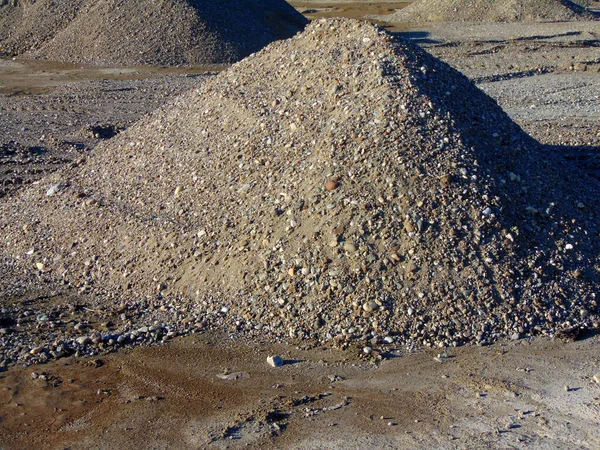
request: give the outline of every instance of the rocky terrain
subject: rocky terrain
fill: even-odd
[[[225,3],[221,2],[189,0],[140,2],[119,0],[81,0],[62,2],[47,0],[20,0],[0,6],[0,52],[27,57],[102,65],[193,65],[231,63],[259,50],[272,41],[291,37],[305,26],[307,20],[283,0],[262,1],[259,9],[251,2],[240,0]]]
[[[536,143],[468,79],[414,45],[396,41],[388,34],[359,21],[315,21],[300,37],[269,46],[148,117],[110,141],[2,205],[3,260],[8,282],[3,284],[5,295],[18,294],[23,279],[57,284],[94,298],[91,309],[122,314],[131,308],[172,315],[180,331],[216,325],[242,335],[333,342],[342,348],[355,342],[370,356],[373,347],[398,343],[408,348],[479,343],[597,325],[597,180],[584,174],[571,179],[567,160]],[[73,345],[135,339],[126,318],[113,324],[113,331],[80,338]],[[45,357],[63,344],[53,344],[33,353]],[[11,334],[4,338],[6,352],[15,357]],[[174,331],[158,325],[159,337]],[[55,308],[46,318],[63,314]]]
[[[103,140],[110,138],[143,116],[180,94],[201,83],[209,75],[204,68],[188,69],[129,68],[111,69],[99,69],[33,61],[19,61],[5,60],[0,62],[2,101],[0,107],[3,123],[0,133],[0,162],[2,169],[0,176],[0,198],[81,157]]]
[[[388,16],[382,16],[381,19],[387,22],[525,22],[548,21],[567,21],[579,19],[590,19],[597,18],[598,14],[587,9],[579,3],[567,0],[510,0],[506,1],[470,0],[419,0],[404,8],[399,10]]]
[[[469,77],[471,82],[414,47],[359,24],[314,28],[312,36],[280,44],[208,83],[206,69],[102,68],[3,59],[0,63],[0,160],[3,182],[2,225],[9,233],[0,270],[0,448],[248,448],[589,448],[598,448],[597,425],[600,410],[595,258],[594,207],[599,171],[600,113],[596,23],[579,22],[397,25],[390,26]],[[505,267],[514,271],[515,261],[525,268],[510,279],[514,300],[488,296],[486,286],[506,289]],[[360,12],[352,2],[328,5],[315,4],[311,17],[338,12],[356,17]],[[478,210],[464,213],[457,235],[445,239],[442,225],[469,204]],[[269,158],[247,170],[237,156],[258,152],[250,146],[267,150]],[[408,108],[391,115],[398,127],[375,122],[395,99]],[[488,221],[519,228],[514,243],[494,241],[506,235]],[[457,170],[446,186],[428,180],[445,166]],[[521,158],[496,143],[507,136],[522,144]],[[472,334],[456,342],[434,331],[436,320],[458,337],[468,330]],[[566,193],[572,197],[546,212],[536,205]],[[398,168],[387,161],[404,155],[420,163]],[[364,16],[395,7],[388,3],[363,6]],[[559,234],[566,216],[583,234]],[[477,202],[487,193],[494,217],[486,216]],[[170,123],[173,138],[164,138],[155,126]],[[155,252],[143,252],[148,237],[158,237]],[[259,229],[273,229],[274,239],[255,237]],[[266,364],[271,355],[282,355],[283,367]],[[208,101],[225,121],[221,124],[204,106]],[[231,220],[206,227],[207,220],[218,215]],[[438,267],[453,256],[465,266]],[[483,111],[493,119],[469,126]],[[435,138],[448,134],[450,141],[438,149]],[[318,69],[301,57],[304,52],[324,67]],[[337,37],[342,44],[332,51],[327,36]],[[175,100],[156,114],[143,118],[148,111]],[[208,143],[224,147],[220,161]],[[458,87],[445,92],[439,76]],[[486,261],[484,252],[498,251],[498,260]],[[546,193],[536,188],[535,177],[545,180]],[[300,139],[312,127],[315,142]],[[409,288],[404,298],[391,281]],[[410,194],[423,200],[423,206],[412,206]],[[494,98],[509,117],[473,85]],[[195,210],[193,194],[207,205]],[[204,170],[194,181],[191,166]],[[172,157],[159,146],[178,149]],[[203,138],[193,136],[197,129],[208,131]],[[232,270],[247,277],[224,277]],[[202,178],[216,190],[197,185]],[[142,125],[125,130],[140,117]],[[160,269],[148,277],[148,266]]]

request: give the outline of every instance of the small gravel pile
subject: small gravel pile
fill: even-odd
[[[592,19],[596,16],[574,2],[566,0],[419,0],[389,16],[384,16],[384,20],[392,22],[526,22],[549,21],[564,21],[582,19]]]
[[[106,65],[197,65],[231,63],[259,50],[274,40],[288,38],[302,29],[308,21],[284,0],[268,0],[257,5],[243,0],[218,1],[210,0],[139,1],[125,0],[78,0],[63,2],[51,0],[23,0],[15,3],[11,2],[0,7],[0,51],[30,57],[61,61]]]
[[[547,153],[467,78],[411,43],[399,42],[373,25],[350,20],[333,19],[314,22],[296,38],[271,44],[98,147],[88,160],[81,159],[0,205],[0,256],[6,274],[0,287],[9,292],[9,284],[58,283],[95,297],[107,310],[123,302],[140,302],[149,310],[173,311],[179,327],[214,325],[249,336],[331,342],[342,347],[355,340],[373,345],[442,346],[490,342],[499,338],[551,333],[572,326],[598,326],[599,182],[577,172],[557,154]]]

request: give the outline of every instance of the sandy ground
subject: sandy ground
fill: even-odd
[[[409,355],[392,351],[390,359],[377,365],[361,361],[355,354],[323,348],[305,351],[297,347],[231,341],[227,336],[203,335],[176,340],[160,347],[143,348],[92,359],[65,359],[41,366],[11,369],[0,377],[0,394],[3,448],[102,449],[127,448],[288,448],[311,449],[352,448],[519,448],[599,448],[600,442],[597,426],[600,415],[600,387],[590,379],[600,363],[599,335],[574,343],[542,340],[502,343],[488,347],[457,348],[443,352],[448,358],[438,358],[439,350]],[[287,364],[276,369],[266,363],[267,355],[282,354]]]
[[[501,342],[492,346],[429,350],[408,355],[403,349],[392,350],[382,362],[365,361],[358,352],[241,341],[214,332],[175,339],[162,346],[138,348],[92,358],[65,358],[37,367],[9,367],[0,374],[0,449],[231,448],[282,448],[315,449],[347,448],[506,449],[520,448],[563,449],[600,449],[600,386],[591,379],[600,369],[600,334],[592,329],[578,342],[538,339]],[[532,135],[555,149],[585,160],[591,171],[596,170],[600,146],[600,83],[597,24],[586,22],[534,25],[440,25],[396,24],[391,27],[422,43],[424,47],[468,75]],[[50,97],[63,100],[65,109],[54,108],[52,121],[64,124],[55,131],[56,138],[76,143],[91,114],[97,114],[95,122],[121,120],[125,125],[186,87],[202,72],[162,73],[164,69],[90,68],[4,60],[0,65],[0,119],[8,123],[0,137],[0,145],[17,138],[26,146],[39,141],[48,112],[34,107]],[[311,18],[333,15],[356,17],[385,14],[401,5],[391,2],[302,2],[292,3]],[[280,354],[287,363],[277,369],[267,365],[266,356]],[[92,150],[95,140],[82,139],[78,153]],[[59,146],[48,153],[59,159],[69,153]],[[0,166],[12,170],[23,165],[17,162]],[[29,182],[54,168],[32,174]]]

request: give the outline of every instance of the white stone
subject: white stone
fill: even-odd
[[[273,367],[279,367],[283,365],[284,363],[284,359],[277,355],[274,356],[271,356],[267,357],[267,363]]]

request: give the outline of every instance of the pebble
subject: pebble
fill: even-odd
[[[352,243],[350,242],[346,242],[343,247],[346,252],[352,253],[357,251],[357,247]]]
[[[53,196],[59,192],[62,188],[62,185],[58,184],[52,186],[47,190],[46,195],[49,196]]]
[[[363,310],[367,312],[371,312],[375,311],[379,309],[379,305],[374,301],[371,300],[363,304]]]
[[[267,363],[273,367],[279,367],[284,365],[284,361],[282,357],[277,355],[273,356],[271,356],[267,357]]]
[[[331,179],[326,182],[325,187],[327,191],[332,191],[338,188],[339,186],[339,181],[336,179]]]
[[[592,378],[592,379],[595,383],[600,384],[600,372],[597,372],[599,373],[594,374]]]
[[[88,345],[92,344],[92,339],[88,336],[81,336],[76,339],[76,342],[81,345]]]

